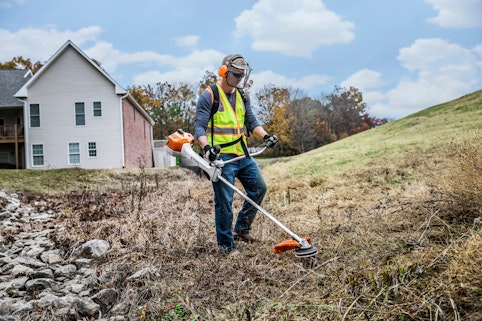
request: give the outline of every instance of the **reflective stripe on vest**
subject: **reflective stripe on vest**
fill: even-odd
[[[246,144],[246,138],[244,134],[245,106],[241,95],[238,90],[235,91],[236,95],[235,106],[235,110],[231,105],[226,95],[218,84],[219,98],[219,107],[218,112],[214,114],[213,118],[214,122],[214,138],[213,145],[220,145],[229,143],[234,141],[242,135],[244,143]],[[228,154],[245,155],[240,141],[239,143],[222,148],[221,153]],[[207,135],[208,133],[208,141],[211,142],[211,119],[208,125]]]

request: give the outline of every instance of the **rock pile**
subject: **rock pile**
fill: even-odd
[[[125,320],[121,312],[118,317],[102,318],[107,310],[111,310],[117,299],[118,293],[115,289],[103,289],[93,294],[92,285],[96,278],[96,270],[90,266],[91,261],[104,255],[110,247],[108,242],[101,240],[91,240],[77,248],[69,258],[64,259],[62,253],[49,238],[49,234],[63,227],[51,224],[48,228],[46,222],[52,221],[57,214],[46,206],[45,201],[37,201],[31,204],[22,204],[19,195],[0,190],[0,321],[38,320],[42,319],[49,320],[80,320],[86,317],[90,320]]]

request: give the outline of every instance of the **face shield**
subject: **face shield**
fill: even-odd
[[[250,74],[252,69],[246,61],[239,55],[237,58],[229,62],[228,67],[228,71],[226,77],[229,86],[240,88],[238,89],[244,89],[248,83]]]

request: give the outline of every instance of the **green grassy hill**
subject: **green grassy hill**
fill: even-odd
[[[276,177],[287,178],[292,177],[296,180],[299,177],[315,175],[315,177],[354,170],[363,166],[382,161],[395,161],[413,152],[433,152],[444,148],[449,143],[464,139],[476,139],[482,128],[482,90],[453,101],[426,109],[404,118],[361,133],[293,158],[283,166],[276,164],[277,173]]]
[[[95,280],[96,288],[111,287],[119,292],[119,300],[126,308],[125,316],[130,320],[476,320],[482,319],[482,224],[482,90],[471,94],[294,157],[259,161],[269,188],[263,207],[301,237],[310,236],[320,252],[315,259],[298,259],[290,252],[274,255],[273,245],[287,239],[287,235],[259,212],[253,227],[253,233],[261,241],[254,244],[238,244],[242,256],[235,260],[219,255],[216,248],[211,182],[181,168],[107,171],[62,170],[52,171],[0,171],[1,188],[20,191],[37,194],[49,200],[60,214],[56,223],[67,227],[53,234],[58,247],[64,249],[66,258],[75,245],[93,238],[107,240],[112,246],[108,256],[93,263],[99,272]],[[146,267],[157,267],[158,273],[128,283],[125,278]],[[239,209],[243,200],[236,196],[233,208]],[[43,310],[42,317],[47,320],[57,320]]]

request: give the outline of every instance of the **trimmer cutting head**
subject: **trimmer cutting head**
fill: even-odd
[[[291,250],[295,250],[295,256],[301,258],[312,257],[318,253],[318,249],[311,244],[311,237],[306,237],[302,239],[301,244],[294,240],[290,240],[284,241],[274,246],[274,253],[277,254]]]
[[[307,248],[303,248],[301,247],[295,250],[295,256],[301,258],[305,258],[315,256],[317,253],[318,255],[318,250],[315,246],[311,245],[310,244]]]

